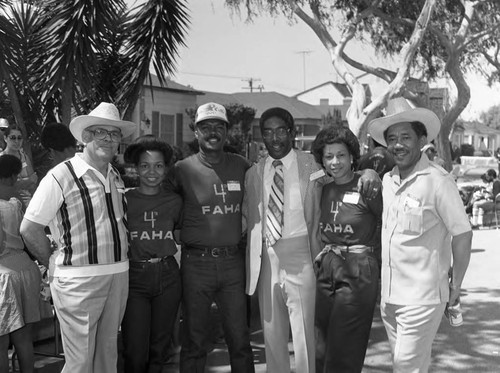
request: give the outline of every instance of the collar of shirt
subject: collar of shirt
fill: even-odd
[[[426,155],[422,153],[420,158],[410,174],[403,180],[401,180],[398,166],[395,166],[391,172],[389,173],[391,178],[397,185],[404,184],[412,180],[419,175],[428,173],[431,163]]]
[[[282,161],[284,169],[288,170],[296,160],[296,154],[294,150],[292,149],[286,156],[280,159]],[[265,163],[265,174],[270,172],[272,168],[272,164],[275,159],[270,156],[268,156]]]
[[[83,175],[90,170],[96,174],[100,178],[102,182],[106,185],[105,180],[107,179],[113,179],[110,177],[114,176],[114,179],[118,178],[119,180],[119,175],[115,169],[108,163],[108,169],[106,179],[104,177],[100,172],[83,160],[83,153],[77,153],[74,157],[70,159],[70,160],[73,165],[76,175],[79,179]]]

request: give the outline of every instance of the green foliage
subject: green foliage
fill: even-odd
[[[232,103],[225,106],[229,122],[231,127],[236,124],[241,123],[241,132],[246,134],[250,131],[252,121],[255,117],[256,110],[254,108],[248,107],[238,103]]]
[[[481,122],[486,125],[493,128],[500,129],[500,104],[493,106],[487,110],[488,111],[482,113],[480,117]]]
[[[322,116],[322,120],[321,124],[322,128],[325,128],[330,126],[341,127],[343,126],[341,112],[337,109],[333,109],[333,112],[329,111],[328,112],[327,114]]]
[[[123,0],[96,1],[92,0],[67,1],[55,0],[34,0],[7,7],[4,1],[0,0],[0,4],[5,11],[0,16],[0,50],[4,59],[0,63],[0,78],[7,83],[12,82],[8,89],[17,121],[39,126],[48,121],[69,120],[72,109],[80,115],[104,100],[114,102],[121,110],[128,109],[129,116],[136,103],[139,91],[148,75],[151,60],[156,74],[161,82],[165,82],[168,75],[174,71],[178,47],[184,44],[184,37],[189,21],[188,12],[182,0],[149,0],[134,9],[128,9]]]

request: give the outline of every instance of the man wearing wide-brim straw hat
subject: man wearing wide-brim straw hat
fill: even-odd
[[[124,196],[125,188],[118,172],[110,163],[118,149],[121,139],[134,133],[137,127],[134,123],[121,120],[118,110],[112,103],[102,103],[87,115],[77,116],[70,124],[70,130],[74,137],[86,145],[83,152],[55,166],[41,182],[30,203],[21,226],[21,232],[30,251],[47,268],[50,260],[51,292],[60,324],[65,358],[63,372],[82,373],[116,372],[117,360],[117,335],[124,312],[128,293],[128,235],[125,218],[126,202]],[[57,246],[53,254],[44,230],[47,225]]]
[[[430,364],[431,348],[447,303],[453,305],[459,300],[460,288],[469,262],[472,236],[471,228],[455,183],[452,178],[445,170],[431,162],[421,149],[426,143],[434,139],[439,132],[441,124],[437,116],[426,108],[412,108],[404,98],[400,97],[388,101],[385,116],[371,121],[368,126],[368,133],[377,141],[387,146],[397,165],[383,178],[382,276],[381,315],[389,338],[393,359],[394,372],[427,372]],[[448,277],[453,258],[452,277]]]

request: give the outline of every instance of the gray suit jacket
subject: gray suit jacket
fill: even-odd
[[[261,160],[247,171],[245,179],[245,192],[242,209],[243,217],[243,229],[246,227],[248,236],[246,256],[246,293],[252,295],[255,291],[260,273],[262,251],[265,247],[264,237],[265,223],[265,211],[263,190],[265,186],[263,182],[265,159]],[[323,178],[314,173],[321,169],[311,154],[296,150],[291,150],[296,152],[301,194],[304,216],[307,226],[310,244],[311,257],[312,261],[320,251],[320,232],[319,228],[321,192],[323,183]]]

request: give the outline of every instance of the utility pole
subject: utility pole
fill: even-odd
[[[306,88],[306,55],[312,53],[312,50],[304,50],[296,52],[296,54],[302,54],[303,70],[303,89],[305,92]]]
[[[257,79],[250,77],[251,78],[243,79],[241,80],[244,81],[248,82],[249,86],[247,87],[242,87],[242,89],[249,89],[251,93],[252,91],[253,93],[254,85],[253,87],[254,82],[259,81],[262,79]],[[260,86],[257,88],[260,89]]]

